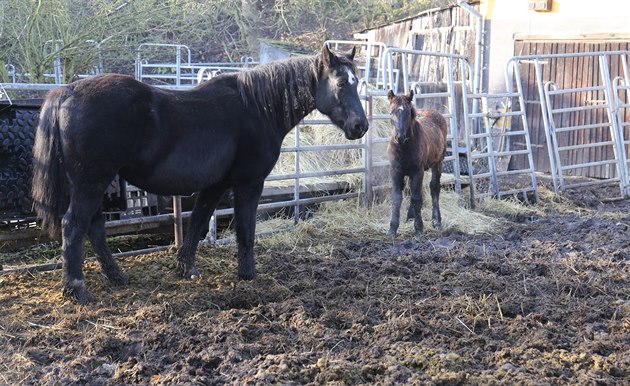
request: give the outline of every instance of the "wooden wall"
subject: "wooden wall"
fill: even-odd
[[[410,49],[460,54],[466,56],[471,63],[474,59],[474,47],[477,22],[468,12],[457,6],[447,7],[447,8],[428,10],[414,17],[395,22],[389,25],[382,26],[369,31],[371,40],[384,43],[388,46]],[[471,3],[474,9],[479,10],[479,3]]]

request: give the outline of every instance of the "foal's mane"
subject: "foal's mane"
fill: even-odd
[[[270,121],[283,122],[290,128],[297,124],[300,120],[315,108],[315,89],[320,76],[319,70],[322,65],[321,56],[310,56],[271,62],[258,66],[250,70],[239,73],[237,77],[238,90],[245,105],[255,108],[261,114]]]

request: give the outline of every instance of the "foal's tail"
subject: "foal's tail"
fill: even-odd
[[[32,196],[34,208],[38,216],[42,221],[42,229],[47,230],[51,238],[56,238],[60,231],[60,218],[67,208],[68,204],[67,186],[61,141],[59,115],[61,103],[70,95],[70,90],[64,87],[60,87],[53,90],[48,93],[41,110],[33,148],[33,169]]]

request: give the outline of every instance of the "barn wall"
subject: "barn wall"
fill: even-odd
[[[474,58],[474,50],[476,25],[476,20],[470,17],[469,13],[460,7],[455,6],[441,9],[434,9],[426,11],[416,16],[373,29],[360,32],[356,34],[357,37],[366,38],[371,41],[380,42],[390,46],[408,49],[454,53],[464,55],[472,62]],[[472,2],[471,6],[479,11],[480,2]]]
[[[480,9],[486,20],[487,42],[490,48],[487,52],[486,60],[488,68],[487,85],[490,92],[504,91],[505,87],[503,76],[505,65],[510,57],[522,54],[520,50],[515,50],[515,42],[523,40],[542,41],[584,41],[597,42],[630,41],[630,0],[553,0],[551,12],[539,12],[528,9],[528,0],[482,0]]]
[[[537,54],[586,52],[604,50],[630,50],[630,2],[624,0],[553,0],[550,12],[540,12],[528,9],[528,0],[482,0],[480,9],[486,20],[487,42],[490,48],[486,52],[486,64],[485,85],[490,92],[501,92],[505,90],[504,72],[507,61],[513,56]],[[533,66],[522,68],[524,94],[536,170],[549,173],[549,160],[537,86],[534,77]],[[557,59],[543,67],[543,83],[550,80],[556,82],[559,88],[574,88],[601,84],[597,60],[582,59]],[[563,139],[563,145],[576,145],[588,143],[594,140],[608,140],[610,136],[606,129],[590,129]],[[601,149],[566,152],[564,156],[570,158],[572,162],[579,163],[613,157],[611,154],[604,154]],[[563,125],[607,122],[607,118],[598,112],[587,115],[575,113],[563,118]],[[608,167],[594,167],[573,171],[578,175],[592,177],[610,178],[615,172]],[[576,106],[589,104],[602,97],[584,92],[577,95],[570,100],[561,101],[563,104]],[[611,77],[619,76],[620,60],[618,56],[610,65]],[[510,167],[520,168],[526,165],[524,157],[514,157]],[[626,121],[630,120],[626,113]]]

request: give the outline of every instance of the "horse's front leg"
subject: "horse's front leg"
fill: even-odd
[[[432,199],[432,216],[433,224],[434,228],[439,229],[441,228],[441,215],[439,205],[439,196],[441,188],[441,178],[442,164],[441,162],[436,165],[432,167],[432,176],[430,184],[430,188]]]
[[[391,169],[392,185],[392,210],[389,230],[387,234],[390,237],[395,237],[399,226],[400,218],[400,209],[402,201],[402,195],[404,183],[404,174],[399,170],[393,168]]]
[[[411,200],[410,207],[413,208],[414,224],[416,238],[422,236],[423,232],[423,223],[421,215],[421,212],[423,204],[423,185],[424,171],[421,167],[418,172],[410,175],[410,182]]]
[[[212,213],[213,213],[221,197],[226,189],[224,186],[215,186],[202,190],[198,195],[191,216],[187,232],[184,238],[183,244],[178,252],[178,265],[181,275],[187,279],[192,279],[201,276],[195,266],[195,256],[199,241]]]
[[[241,279],[250,280],[254,278],[256,273],[253,251],[255,236],[256,217],[258,202],[262,192],[264,184],[264,180],[262,179],[257,181],[239,185],[233,187],[234,194],[236,229],[236,235],[238,246],[238,275]]]

